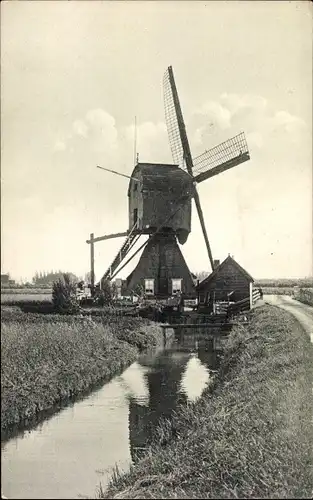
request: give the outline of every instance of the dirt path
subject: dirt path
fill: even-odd
[[[277,306],[286,310],[293,314],[295,318],[299,321],[305,330],[310,336],[312,343],[313,341],[313,307],[302,303],[288,296],[280,295],[264,295],[264,302],[273,305]]]

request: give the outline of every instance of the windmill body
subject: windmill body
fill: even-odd
[[[150,238],[135,269],[126,280],[126,288],[133,291],[139,287],[148,295],[163,299],[180,292],[189,297],[195,297],[195,287],[193,279],[177,242],[184,244],[191,230],[191,202],[193,191],[192,177],[176,165],[143,163],[138,163],[135,167],[130,180],[128,192],[129,204],[129,231],[137,224],[136,230],[137,234],[148,234]],[[158,228],[158,233],[154,234]]]
[[[126,281],[126,286],[129,291],[133,291],[140,286],[146,295],[156,298],[165,298],[181,293],[190,298],[196,295],[194,278],[190,272],[180,249],[178,242],[183,245],[186,241],[191,230],[191,206],[194,199],[199,218],[210,263],[213,271],[214,263],[198,192],[195,185],[250,159],[247,143],[242,132],[236,136],[206,151],[201,155],[194,159],[192,157],[174,78],[172,67],[169,67],[163,77],[165,116],[174,164],[144,163],[137,163],[131,176],[120,174],[130,178],[128,190],[129,226],[126,232],[95,238],[86,241],[91,244],[91,273],[93,277],[93,242],[127,235],[118,253],[101,279],[100,284],[105,280],[112,280],[140,250],[144,249],[137,265]],[[141,235],[149,235],[148,240],[125,261],[126,257]],[[108,169],[103,169],[115,173],[119,173]]]
[[[130,231],[137,222],[137,231],[146,234],[152,235],[160,225],[160,230],[173,231],[181,244],[185,243],[191,230],[191,202],[193,190],[192,178],[184,171],[176,165],[144,163],[138,163],[135,167],[131,177],[128,190],[129,206],[129,229]],[[169,214],[175,211],[171,218],[168,218]]]
[[[138,285],[142,291],[143,290],[146,296],[163,299],[183,293],[186,298],[195,298],[196,294],[195,283],[184,258],[174,233],[170,228],[160,233],[149,239],[137,265],[126,281],[126,287],[129,291],[138,289]]]

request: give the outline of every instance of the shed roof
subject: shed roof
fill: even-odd
[[[188,190],[188,188],[192,186],[192,177],[185,171],[178,167],[178,165],[169,164],[147,163],[138,163],[133,170],[132,177],[138,176],[138,172],[140,172],[142,179],[143,189],[152,190],[159,190],[166,191],[171,190],[177,192]],[[131,179],[129,184],[128,193],[128,197],[130,194],[131,186],[135,181]]]
[[[249,281],[253,282],[254,280],[252,276],[242,267],[229,255],[220,265],[216,267],[214,271],[200,283],[199,284],[197,288],[200,289],[202,288],[211,282],[219,273],[225,266],[226,264],[230,263],[237,269],[239,273],[243,274]]]

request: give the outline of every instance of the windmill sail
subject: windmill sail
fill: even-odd
[[[164,101],[165,117],[167,128],[171,151],[172,152],[173,162],[178,165],[182,168],[185,168],[184,161],[184,153],[181,139],[177,113],[176,112],[174,96],[172,89],[172,74],[170,66],[164,74],[163,83],[163,93]]]
[[[196,182],[201,182],[250,159],[250,157],[247,143],[243,131],[241,133],[230,139],[206,151],[194,159],[193,162],[194,167],[193,172],[194,178]]]
[[[193,162],[188,139],[179,100],[175,82],[172,67],[170,66],[166,71],[163,82],[164,84],[164,94],[165,114],[171,148],[174,161],[183,169],[185,161],[185,167],[190,176],[193,176]],[[205,225],[202,209],[198,192],[195,187],[194,192],[194,198],[207,250],[211,266],[213,272],[214,263],[210,245]]]

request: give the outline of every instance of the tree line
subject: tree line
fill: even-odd
[[[75,273],[58,270],[59,271],[41,272],[43,271],[38,272],[37,271],[32,279],[32,284],[40,286],[45,285],[50,286],[56,281],[57,281],[62,278],[64,274],[68,275],[70,277],[71,281],[77,282],[81,279],[74,274]]]

